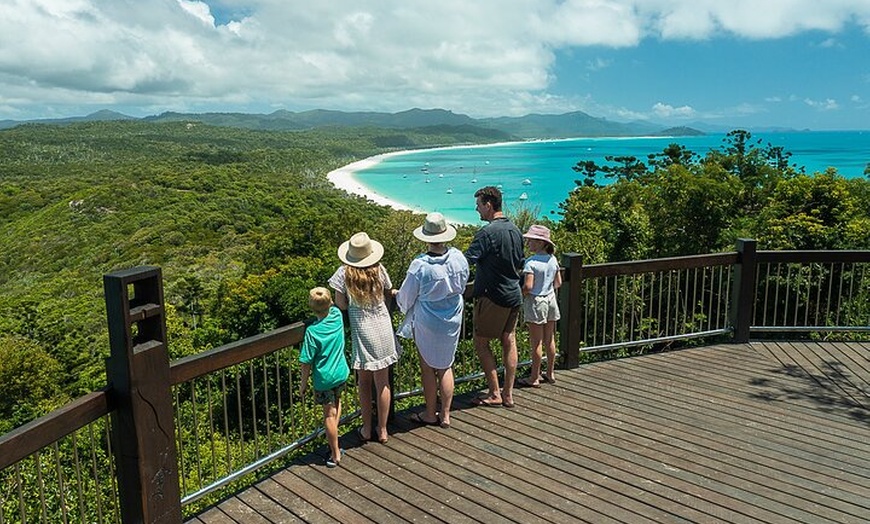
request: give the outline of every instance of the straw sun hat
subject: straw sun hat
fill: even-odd
[[[455,238],[456,232],[454,227],[446,223],[445,217],[440,212],[434,212],[427,215],[423,225],[417,228],[413,232],[413,236],[419,240],[429,243],[440,243],[447,242]]]
[[[382,244],[370,238],[366,232],[360,232],[355,234],[347,241],[341,244],[338,249],[338,257],[343,263],[354,267],[363,268],[371,266],[379,262],[385,252]]]
[[[547,227],[540,225],[535,224],[535,225],[530,226],[529,230],[523,235],[524,238],[531,239],[540,240],[545,242],[553,246],[555,246],[550,237],[550,231]]]

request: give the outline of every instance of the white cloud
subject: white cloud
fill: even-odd
[[[702,39],[725,33],[752,39],[763,39],[784,37],[808,30],[835,31],[854,18],[867,28],[870,17],[870,3],[860,0],[845,0],[822,2],[815,0],[767,0],[760,4],[757,0],[731,0],[727,2],[716,0],[683,1],[677,0],[651,0],[644,2],[638,0],[637,4],[646,19],[651,20],[652,27],[665,38],[679,38]]]
[[[775,38],[811,29],[835,31],[851,20],[870,28],[870,3],[866,0],[766,0],[760,9],[757,0],[497,0],[420,2],[404,0],[338,0],[304,2],[275,0],[150,0],[146,2],[95,0],[2,0],[0,14],[0,118],[47,116],[66,107],[125,105],[143,112],[158,109],[197,110],[233,106],[301,109],[319,107],[338,109],[399,111],[412,107],[444,107],[476,116],[571,110],[585,107],[584,94],[555,96],[548,91],[554,83],[556,55],[577,48],[626,49],[649,39],[712,39],[725,34],[754,39]],[[653,113],[686,116],[694,109],[659,104]],[[611,66],[609,58],[585,61],[590,72]]]
[[[840,109],[838,104],[835,99],[828,98],[824,100],[814,100],[807,98],[804,99],[804,103],[809,106],[816,109],[826,111]]]
[[[665,118],[686,118],[695,116],[696,112],[691,106],[684,106],[676,107],[659,102],[652,107],[652,112],[656,117]]]
[[[209,5],[204,2],[198,1],[178,0],[178,3],[182,9],[186,11],[209,26],[214,26],[215,20],[211,13]]]

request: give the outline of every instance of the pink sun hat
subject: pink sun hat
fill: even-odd
[[[550,231],[547,227],[540,225],[535,224],[530,227],[523,237],[529,239],[541,240],[555,247],[555,245],[552,241],[550,237]]]

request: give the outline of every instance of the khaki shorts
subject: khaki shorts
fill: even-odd
[[[544,324],[550,321],[556,321],[560,319],[560,313],[555,293],[540,296],[530,295],[524,296],[523,309],[524,319],[526,323]]]
[[[473,311],[473,315],[474,335],[486,338],[501,338],[502,334],[514,332],[516,328],[517,321],[519,316],[520,307],[511,308],[499,306],[486,297],[480,297],[475,299]]]

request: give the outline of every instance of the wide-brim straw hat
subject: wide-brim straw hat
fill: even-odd
[[[434,212],[427,215],[423,225],[415,229],[413,232],[414,237],[424,242],[431,243],[440,243],[447,242],[454,239],[456,235],[456,231],[454,227],[446,223],[446,218],[440,213]]]
[[[535,224],[535,225],[530,226],[529,230],[522,237],[529,239],[534,239],[543,241],[555,247],[555,245],[552,241],[550,237],[550,231],[547,227],[540,225]]]
[[[382,244],[370,238],[368,234],[364,232],[360,232],[355,234],[347,241],[341,244],[338,249],[338,257],[343,263],[354,267],[363,268],[371,266],[379,262],[384,254],[384,249]]]

